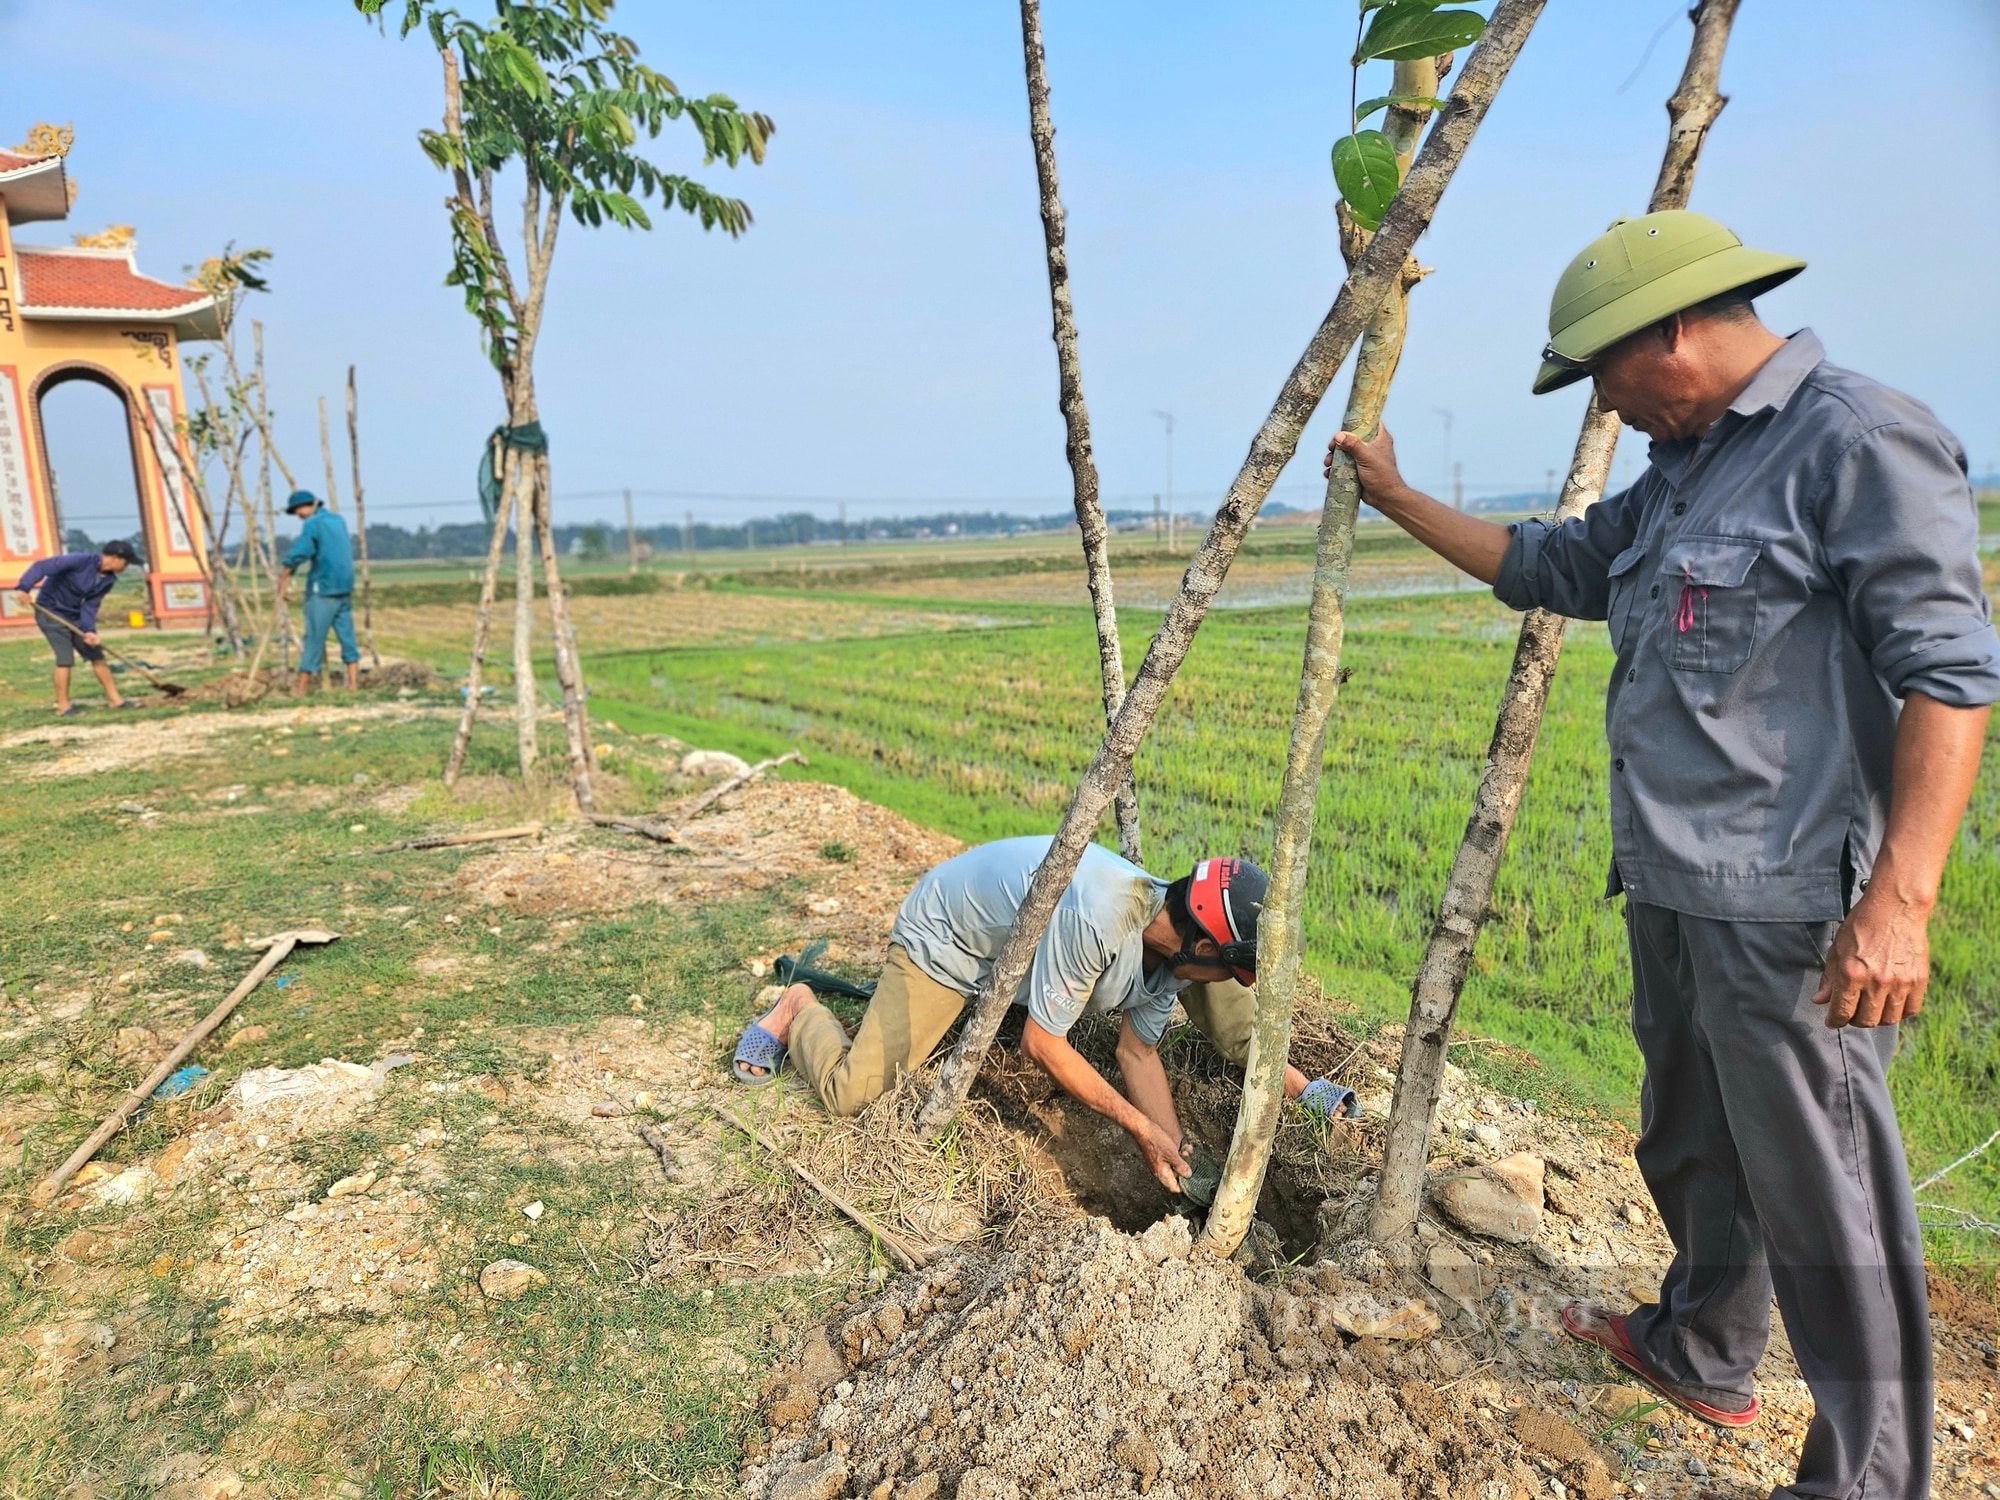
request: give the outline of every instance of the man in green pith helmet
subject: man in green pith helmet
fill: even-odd
[[[1977,769],[1990,704],[2000,699],[2000,654],[1977,558],[1977,515],[1960,444],[1919,401],[1828,363],[1810,330],[1780,338],[1757,319],[1752,299],[1803,270],[1803,261],[1752,249],[1705,215],[1670,210],[1617,222],[1573,260],[1557,284],[1536,393],[1590,379],[1602,406],[1652,439],[1649,467],[1632,486],[1568,521],[1498,525],[1456,512],[1403,483],[1389,435],[1337,434],[1369,502],[1512,606],[1607,622],[1617,658],[1607,699],[1613,856],[1607,894],[1624,893],[1634,981],[1633,1026],[1646,1066],[1637,1159],[1677,1250],[1656,1300],[1628,1311],[1575,1302],[1563,1320],[1687,1410],[1720,1427],[1746,1427],[1760,1413],[1751,1375],[1765,1349],[1773,1293],[1817,1407],[1794,1483],[1773,1496],[1879,1500],[1928,1494],[1932,1423],[1932,1360],[1920,1231],[1886,1074],[1900,1022],[1919,1013],[1929,973],[1927,923]]]

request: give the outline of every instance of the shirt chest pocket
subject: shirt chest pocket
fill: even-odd
[[[1614,558],[1608,570],[1608,587],[1607,626],[1615,650],[1624,651],[1627,647],[1626,634],[1638,600],[1639,567],[1648,550],[1643,544],[1626,549]]]
[[[1746,663],[1755,644],[1759,611],[1759,561],[1765,544],[1759,540],[1716,536],[1687,536],[1674,541],[1667,550],[1660,568],[1663,591],[1669,592],[1672,609],[1661,643],[1670,667],[1682,671],[1734,673]]]

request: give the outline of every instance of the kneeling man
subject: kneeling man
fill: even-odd
[[[1088,847],[1012,1002],[1027,1008],[1021,1048],[1070,1095],[1127,1130],[1162,1186],[1177,1193],[1192,1170],[1158,1048],[1177,1000],[1223,1056],[1239,1067],[1245,1062],[1253,1023],[1256,927],[1269,879],[1254,863],[1236,858],[1206,859],[1170,885],[1094,843]],[[1031,835],[977,846],[926,872],[901,905],[878,986],[853,1041],[804,983],[789,986],[770,1013],[746,1031],[736,1053],[736,1075],[747,1084],[769,1083],[788,1048],[815,1092],[834,1114],[854,1115],[925,1061],[990,974],[1051,838]],[[1126,1086],[1121,1095],[1066,1039],[1082,1015],[1114,1011],[1123,1017],[1116,1053]],[[1350,1092],[1287,1067],[1286,1094],[1325,1118],[1352,1106]]]

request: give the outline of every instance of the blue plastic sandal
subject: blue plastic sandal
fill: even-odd
[[[743,1034],[735,1051],[732,1067],[738,1081],[748,1086],[759,1087],[770,1084],[778,1075],[788,1049],[786,1045],[758,1023],[753,1023]],[[765,1069],[761,1074],[748,1071],[750,1066]]]
[[[1354,1091],[1323,1077],[1307,1084],[1296,1101],[1300,1107],[1323,1122],[1330,1122],[1338,1116],[1355,1117],[1360,1113],[1358,1099]]]

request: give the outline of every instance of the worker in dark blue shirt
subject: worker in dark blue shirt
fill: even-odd
[[[121,695],[113,679],[96,631],[99,602],[114,586],[119,574],[140,559],[131,543],[113,539],[98,552],[60,554],[35,561],[22,574],[15,587],[23,599],[33,603],[36,621],[56,657],[53,673],[57,716],[68,717],[81,711],[70,699],[69,687],[75,655],[80,654],[91,667],[113,710],[137,706]],[[39,599],[30,593],[39,586]]]

